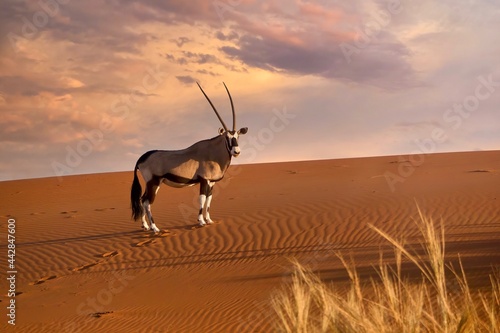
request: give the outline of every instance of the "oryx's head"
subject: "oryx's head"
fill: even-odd
[[[241,151],[238,142],[239,135],[247,134],[248,128],[244,127],[236,131],[236,119],[233,101],[228,89],[224,82],[223,83],[229,97],[231,105],[233,120],[233,125],[232,130],[229,130],[216,109],[211,101],[205,93],[198,82],[197,83],[203,94],[206,98],[216,114],[223,127],[219,129],[219,135],[225,136],[226,142],[226,146],[230,154],[235,157],[239,156]]]

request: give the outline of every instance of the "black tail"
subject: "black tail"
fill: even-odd
[[[138,179],[137,172],[138,169],[137,164],[134,171],[134,178],[131,189],[131,200],[132,216],[134,220],[137,220],[142,216],[143,212],[143,208],[141,204],[141,200],[140,200],[142,192],[142,188],[140,183]]]

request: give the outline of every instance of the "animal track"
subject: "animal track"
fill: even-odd
[[[140,247],[148,245],[155,242],[156,240],[152,238],[132,244],[133,247]]]
[[[24,293],[20,291],[16,291],[15,294],[15,296],[19,296],[20,295]],[[5,294],[4,297],[10,297],[8,298],[12,297],[7,294]]]
[[[147,238],[146,240],[140,241],[136,243],[132,243],[131,246],[135,247],[139,247],[146,246],[155,242],[156,242],[156,238],[166,237],[170,236],[174,236],[177,234],[173,234],[168,230],[162,230],[158,233],[145,235],[146,236],[142,236],[142,238]]]
[[[98,257],[106,258],[110,258],[115,256],[119,254],[119,252],[117,251],[112,251],[108,252],[98,255]]]
[[[73,211],[64,211],[60,212],[60,214],[65,215],[66,215],[65,218],[73,218],[77,216],[75,215],[73,215],[79,212],[75,210],[71,210]]]
[[[49,276],[43,277],[29,284],[32,285],[36,285],[41,284],[49,280],[56,279],[57,277],[56,275],[53,275]]]
[[[87,269],[102,263],[106,259],[111,258],[118,255],[120,253],[119,252],[115,250],[116,251],[111,251],[96,255],[96,257],[103,258],[105,258],[104,259],[98,260],[91,263],[89,263],[76,267],[68,269],[75,272],[76,272]]]
[[[115,210],[115,208],[113,207],[109,207],[111,208],[98,208],[94,210],[97,211],[104,211],[111,210]]]
[[[186,228],[186,230],[194,230],[203,228],[206,226],[201,226],[198,224],[190,226],[188,226]]]
[[[193,230],[205,228],[216,225],[222,223],[219,221],[213,221],[212,223],[208,223],[202,226],[197,223],[198,224],[189,225],[184,228],[186,230]]]
[[[171,235],[170,231],[168,230],[161,230],[160,233],[159,233],[154,236],[159,237],[166,237]]]
[[[114,312],[112,311],[106,311],[102,312],[96,312],[91,314],[92,317],[99,318],[103,316],[108,314],[112,314]]]
[[[86,264],[70,269],[71,271],[75,272],[90,268],[100,263],[100,261],[96,261],[96,262]]]

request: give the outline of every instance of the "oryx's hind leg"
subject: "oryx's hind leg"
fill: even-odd
[[[207,180],[203,179],[200,184],[200,191],[199,202],[200,206],[198,218],[198,222],[201,227],[207,224],[212,224],[213,222],[210,217],[209,212],[210,205],[212,197],[212,188],[215,183]],[[205,216],[204,215],[204,210],[206,211]]]
[[[141,199],[144,210],[144,214],[142,218],[143,226],[145,230],[149,230],[151,228],[153,232],[157,233],[161,230],[155,225],[151,210],[151,206],[154,202],[161,180],[155,177],[146,183],[146,189]],[[149,221],[149,227],[145,216],[146,214]]]

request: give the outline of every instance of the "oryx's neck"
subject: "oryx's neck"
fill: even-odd
[[[229,150],[227,141],[226,136],[220,135],[206,141],[201,141],[209,144],[204,148],[205,160],[208,161],[217,163],[220,167],[222,173],[221,178],[229,166],[231,161],[232,157]]]
[[[183,151],[179,151],[180,155],[182,155],[184,161],[181,163],[177,163],[172,169],[174,174],[188,178],[196,179],[201,178],[213,181],[217,181],[223,178],[231,162],[231,154],[229,153],[227,141],[225,136],[220,135],[216,137],[198,142]]]

